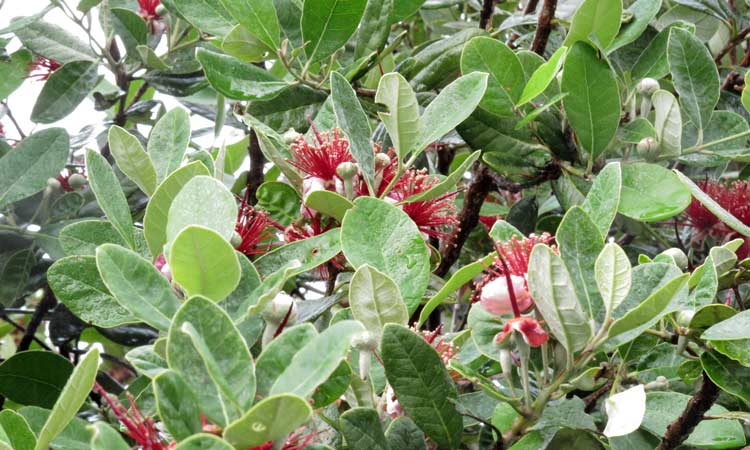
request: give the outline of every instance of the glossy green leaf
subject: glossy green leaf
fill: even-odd
[[[91,450],[129,450],[130,446],[126,442],[120,433],[104,422],[96,422],[88,428],[92,431],[91,446]]]
[[[407,309],[401,297],[398,286],[387,276],[366,264],[359,267],[352,278],[349,287],[349,302],[353,317],[360,322],[375,336],[380,336],[386,323],[407,324],[409,318]]]
[[[174,108],[162,116],[153,127],[149,136],[147,150],[156,171],[157,179],[160,183],[172,173],[179,168],[190,140],[191,135],[189,114],[183,108]],[[153,195],[150,203],[154,201]]]
[[[15,31],[15,35],[19,38],[26,48],[30,49],[34,53],[63,64],[75,61],[95,61],[96,58],[88,44],[63,28],[61,26],[40,20],[26,24]]]
[[[464,179],[467,171],[477,161],[481,155],[481,151],[476,151],[468,156],[456,169],[438,183],[425,191],[411,196],[402,201],[404,203],[423,202],[437,198],[446,194],[453,190],[458,182]]]
[[[9,59],[0,60],[0,99],[6,98],[22,85],[28,74],[28,69],[32,59],[31,52],[25,49],[21,49],[11,54]]]
[[[237,23],[230,13],[219,1],[211,0],[171,0],[169,3],[176,9],[178,13],[190,23],[200,30],[214,35],[223,36],[229,33]]]
[[[718,274],[714,263],[710,254],[704,262],[703,269],[697,279],[694,290],[691,293],[686,306],[695,310],[703,306],[711,304],[716,296],[718,288]]]
[[[257,188],[256,196],[258,201],[255,207],[268,211],[272,219],[283,226],[287,226],[297,219],[300,211],[300,199],[298,194],[290,184],[277,181],[267,181]],[[330,192],[328,191],[315,191],[318,192]]]
[[[179,307],[180,303],[170,286],[169,282],[154,266],[151,262],[143,258],[135,252],[114,244],[105,244],[97,248],[96,255],[97,267],[104,283],[118,302],[135,316],[144,322],[162,331],[168,331],[171,320]]]
[[[429,258],[426,246],[419,230],[412,220],[400,209],[383,201],[368,197],[360,197],[355,202],[355,206],[347,212],[342,223],[341,236],[342,247],[347,260],[356,268],[367,264],[389,276],[398,286],[411,314],[421,301],[429,279]]]
[[[566,58],[561,85],[561,91],[570,93],[563,101],[566,114],[583,150],[589,152],[592,158],[598,157],[607,147],[614,136],[620,121],[620,102],[619,89],[613,72],[606,60],[600,59],[596,50],[586,43],[581,42],[573,45]],[[609,1],[586,0],[590,4],[601,4],[610,3]],[[617,16],[619,24],[619,12]]]
[[[14,450],[33,450],[36,444],[36,438],[25,419],[20,415],[14,411],[9,409],[5,409],[0,414],[0,441],[9,444],[9,449]],[[3,432],[5,435],[3,438]]]
[[[750,311],[743,311],[733,316],[710,327],[701,335],[701,339],[713,341],[726,341],[733,340],[750,339]]]
[[[244,62],[236,58],[204,49],[198,49],[197,57],[201,64],[208,80],[212,87],[218,92],[230,99],[241,100],[266,100],[271,99],[290,86],[287,82],[277,79],[267,71],[251,63]],[[225,2],[230,1],[244,2],[247,0],[224,0]]]
[[[292,242],[277,248],[257,259],[255,263],[259,273],[264,277],[292,268],[302,271],[310,270],[331,259],[340,252],[340,230],[336,228],[306,239]]]
[[[637,0],[628,7],[625,12],[633,15],[631,20],[623,25],[614,41],[607,46],[607,52],[610,53],[633,42],[641,36],[655,17],[661,8],[662,0]]]
[[[559,47],[548,60],[537,68],[531,75],[525,85],[520,97],[517,102],[517,105],[522,105],[534,99],[543,93],[554,79],[562,67],[568,52],[568,47]]]
[[[461,58],[461,73],[466,74],[473,72],[485,72],[490,75],[487,82],[487,87],[483,98],[480,103],[480,107],[499,116],[512,116],[514,106],[521,96],[525,79],[523,69],[515,53],[501,41],[487,37],[475,37],[464,46]]]
[[[301,20],[301,27],[303,40],[306,44],[305,53],[311,62],[316,62],[328,57],[344,45],[355,32],[365,10],[367,0],[308,0],[303,3],[303,8]]]
[[[73,367],[68,360],[52,352],[33,350],[17,353],[4,361],[0,366],[0,393],[6,398],[21,405],[33,405],[49,409],[53,407],[65,384],[73,371]]]
[[[354,55],[355,59],[366,56],[372,52],[380,52],[385,45],[389,36],[391,23],[389,19],[395,5],[400,2],[392,0],[368,0],[357,34]]]
[[[488,312],[478,301],[471,306],[467,319],[467,328],[471,330],[471,336],[472,340],[479,352],[488,358],[499,361],[499,348],[495,341],[496,336],[502,331],[503,327],[502,319],[497,315]]]
[[[426,450],[428,449],[423,433],[409,417],[401,416],[392,421],[386,430],[385,433],[389,448],[393,449]]]
[[[223,433],[224,439],[237,449],[253,448],[266,442],[278,440],[293,432],[308,421],[312,414],[312,408],[304,399],[296,395],[280,394],[263,399],[255,405],[242,417],[228,426]]]
[[[674,170],[674,174],[678,177],[679,181],[687,188],[692,196],[730,228],[744,236],[750,236],[750,228],[730,213],[723,208],[690,179],[679,171]]]
[[[75,418],[76,413],[88,396],[94,384],[99,363],[99,350],[95,348],[90,350],[75,368],[63,389],[44,425],[38,435],[35,450],[47,450],[53,439],[64,430],[67,425]]]
[[[175,440],[180,441],[202,431],[201,414],[197,398],[194,391],[176,370],[166,370],[154,378],[152,384],[158,413],[166,429]]]
[[[371,193],[375,193],[374,178],[375,173],[373,148],[370,139],[372,133],[369,122],[355,92],[345,77],[337,72],[332,72],[330,78],[333,107],[338,125],[347,136],[349,140],[350,150]]]
[[[174,318],[169,332],[167,346],[167,357],[170,368],[178,372],[187,384],[193,388],[202,412],[213,422],[224,426],[239,418],[250,409],[255,397],[255,372],[252,357],[244,340],[226,312],[209,299],[197,295],[184,303]]]
[[[325,382],[336,369],[349,351],[350,343],[353,336],[365,330],[359,322],[346,320],[335,323],[315,337],[298,351],[283,372],[277,378],[270,391],[271,395],[288,393],[297,395],[304,398],[309,398],[314,392],[316,387]]]
[[[378,412],[370,408],[353,408],[341,415],[340,421],[342,434],[349,448],[353,450],[389,450],[389,446],[382,428]]]
[[[655,114],[654,122],[655,136],[660,146],[660,150],[659,155],[665,157],[675,157],[680,155],[682,147],[682,119],[678,102],[672,94],[667,91],[661,90],[657,90],[652,96]]]
[[[585,0],[576,10],[571,23],[570,28],[563,45],[570,46],[579,41],[590,42],[603,48],[607,48],[617,36],[620,26],[623,6],[621,0]],[[596,37],[594,43],[589,39],[592,34]]]
[[[108,137],[110,149],[120,170],[129,178],[135,182],[144,193],[150,196],[153,194],[157,186],[157,175],[153,164],[150,157],[143,148],[137,138],[124,129],[116,125],[110,127]]]
[[[136,347],[129,351],[125,355],[125,359],[142,374],[152,379],[167,370],[167,362],[162,356],[155,351],[153,345],[143,345],[145,346]]]
[[[324,215],[330,216],[337,220],[341,221],[348,210],[354,207],[354,204],[346,198],[335,192],[326,190],[318,190],[309,193],[305,200],[305,205],[310,208]]]
[[[236,201],[232,193],[219,181],[212,177],[197,175],[188,180],[174,198],[169,208],[166,230],[167,242],[172,242],[185,227],[194,225],[204,227],[212,230],[229,242],[234,232],[238,209]]]
[[[98,64],[88,61],[75,61],[64,65],[50,75],[37,99],[31,114],[32,122],[47,124],[55,122],[67,116],[75,110],[77,106],[81,103],[95,86],[98,80]]]
[[[595,266],[595,272],[596,282],[603,301],[606,313],[606,317],[611,317],[612,313],[625,299],[630,291],[632,279],[632,270],[630,262],[627,255],[623,249],[615,243],[608,243],[597,258]]]
[[[667,49],[669,37],[671,30],[675,28],[682,28],[687,29],[691,32],[695,32],[695,26],[679,20],[677,23],[671,24],[660,31],[651,41],[641,53],[634,63],[631,71],[633,80],[639,80],[643,78],[648,77],[659,79],[670,73],[667,57]]]
[[[622,165],[622,186],[621,197],[618,212],[623,215],[640,221],[649,222],[668,219],[678,214],[687,208],[691,201],[690,191],[680,181],[677,175],[658,165],[645,163],[636,163]]]
[[[120,245],[126,245],[124,240],[110,222],[98,220],[84,220],[69,224],[60,231],[58,238],[63,249],[68,256],[78,255],[83,256],[95,256],[95,251],[97,246],[107,243],[114,243]]]
[[[622,182],[622,174],[621,167],[619,162],[614,162],[606,165],[597,175],[581,207],[583,210],[596,225],[601,235],[605,237],[609,235],[609,231],[617,213],[620,201]]]
[[[136,53],[138,45],[146,45],[148,41],[149,30],[149,26],[141,15],[130,9],[110,7],[109,10],[110,14],[111,26],[122,41],[129,54]]]
[[[214,435],[201,433],[193,436],[181,442],[176,447],[175,445],[174,450],[233,450],[235,449],[224,440]]]
[[[256,373],[258,382],[257,389],[258,395],[267,396],[275,380],[286,368],[291,362],[293,357],[297,353],[311,341],[318,334],[314,327],[309,323],[303,323],[287,329],[280,335],[273,339],[269,345],[263,351],[256,361]]]
[[[486,73],[477,72],[462,76],[444,88],[440,93],[427,107],[421,117],[419,134],[412,152],[416,154],[424,150],[427,146],[441,138],[470,116],[483,97],[488,83],[488,77]]]
[[[397,324],[390,324],[385,327],[382,342],[382,357],[387,379],[407,416],[414,420],[421,430],[441,448],[459,449],[463,427],[462,419],[455,406],[457,393],[449,375],[440,357],[431,345],[426,342],[423,338],[407,328]]]
[[[530,257],[528,276],[528,283],[530,292],[537,308],[545,320],[555,338],[571,353],[583,348],[591,336],[591,326],[585,316],[575,291],[572,279],[561,258],[546,245],[536,245],[533,250]]]
[[[23,294],[29,280],[33,267],[36,263],[36,259],[34,253],[31,249],[25,249],[17,251],[6,253],[0,261],[0,305],[7,307],[12,306],[17,300]]]
[[[703,43],[694,34],[679,28],[673,28],[670,33],[668,44],[667,57],[675,88],[678,94],[684,113],[699,130],[703,130],[709,122],[713,110],[719,100],[720,82],[717,68],[710,53]]]
[[[190,225],[177,235],[172,245],[169,257],[169,263],[175,280],[185,291],[189,296],[202,295],[214,301],[219,301],[231,293],[238,284],[240,277],[240,267],[236,253],[230,244],[213,230],[200,226]]]
[[[119,182],[112,168],[104,157],[91,149],[87,149],[85,159],[89,185],[95,196],[99,206],[130,248],[136,248],[132,219],[127,201]]]
[[[51,128],[34,133],[21,141],[12,152],[0,158],[0,208],[16,201],[30,196],[44,189],[47,185],[48,178],[57,176],[64,166],[68,155],[69,147],[69,137],[63,128]]]
[[[274,49],[278,48],[280,31],[280,26],[273,0],[221,0],[221,2],[230,14],[246,29],[258,37],[258,39],[266,45]]]
[[[48,282],[57,299],[78,317],[84,321],[105,328],[136,322],[137,320],[132,314],[115,300],[101,279],[96,264],[95,256],[70,256],[56,261],[49,269],[47,274]]]
[[[399,72],[391,72],[382,76],[379,82],[374,102],[386,105],[388,112],[379,112],[378,115],[386,129],[390,138],[397,156],[402,159],[416,144],[420,127],[419,107],[415,93],[408,81]]]
[[[222,42],[221,49],[227,54],[246,62],[257,62],[264,61],[269,55],[271,51],[268,47],[261,42],[258,38],[243,27],[238,25],[229,33],[225,36]]]
[[[602,315],[604,307],[595,276],[595,265],[598,257],[604,246],[604,240],[598,230],[596,225],[580,207],[576,206],[567,211],[557,230],[556,239],[562,259],[570,275],[578,299],[589,318],[600,319]]]
[[[750,386],[747,382],[750,377],[750,368],[743,365],[736,361],[714,352],[707,351],[701,354],[700,361],[703,369],[713,382],[725,392],[729,393],[739,398],[745,402],[750,402]]]
[[[209,176],[208,170],[200,161],[194,161],[174,171],[161,183],[148,203],[144,220],[144,232],[150,252],[155,257],[163,253],[163,247],[167,242],[167,231],[168,213],[173,200],[187,183],[193,178],[200,175]]]

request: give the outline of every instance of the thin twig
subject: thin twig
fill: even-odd
[[[34,340],[36,332],[43,321],[48,312],[57,304],[57,300],[51,290],[47,288],[45,295],[38,305],[28,324],[25,332],[20,342],[17,347],[17,352],[20,352],[28,350],[32,341]]]
[[[552,21],[554,18],[557,4],[557,0],[544,0],[543,6],[538,18],[537,25],[537,29],[532,44],[531,51],[543,56],[552,28]]]
[[[669,424],[660,444],[656,450],[671,450],[675,449],[681,445],[694,429],[704,418],[705,413],[708,411],[718,398],[720,390],[704,371],[702,384],[700,388],[692,397],[688,402],[682,413],[676,420]]]
[[[720,63],[724,56],[725,56],[744,40],[750,33],[750,26],[748,26],[739,31],[737,35],[725,45],[725,46],[717,55],[714,59],[717,64],[721,64]]]
[[[5,110],[6,114],[13,124],[21,139],[24,139],[26,136],[24,132],[22,130],[20,126],[13,115],[11,110],[7,103],[8,102],[2,102],[2,104],[5,108]]]
[[[12,326],[18,331],[22,333],[26,333],[26,328],[25,328],[13,320],[5,314],[0,315],[0,319],[6,322]],[[53,351],[51,347],[50,347],[43,341],[34,336],[33,340],[43,348],[49,351]]]
[[[249,138],[248,153],[250,164],[246,182],[248,203],[254,206],[257,202],[257,190],[264,181],[264,176],[263,169],[265,161],[263,154],[261,150],[257,136],[254,130],[250,129],[248,133]]]
[[[483,0],[482,9],[480,13],[480,18],[479,27],[483,29],[487,29],[492,22],[492,17],[494,10],[495,4],[495,0]]]

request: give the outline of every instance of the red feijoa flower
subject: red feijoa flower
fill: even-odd
[[[519,317],[508,320],[505,324],[502,331],[496,335],[495,340],[497,343],[501,343],[515,331],[519,332],[523,337],[524,341],[529,345],[533,347],[538,347],[545,343],[549,338],[549,334],[540,324],[536,319],[529,317]]]
[[[281,225],[271,219],[268,213],[264,211],[257,210],[247,203],[247,194],[243,198],[239,206],[235,230],[241,239],[239,243],[235,248],[242,253],[248,256],[267,252],[273,245],[267,241],[272,240],[275,236],[276,232],[284,229]]]
[[[37,56],[31,63],[29,67],[29,73],[26,78],[32,78],[38,81],[45,81],[50,77],[52,73],[59,69],[62,65],[56,61],[41,56]]]
[[[139,14],[146,20],[159,19],[160,17],[156,10],[160,4],[160,0],[137,0],[140,8]]]
[[[339,165],[344,162],[349,162],[353,160],[347,140],[340,136],[339,130],[334,130],[333,136],[327,133],[320,133],[315,132],[317,143],[309,144],[303,136],[298,137],[292,144],[290,149],[293,159],[287,161],[307,176],[305,178],[317,178],[328,184],[338,177],[336,170]]]
[[[165,441],[159,432],[153,420],[149,417],[144,417],[138,408],[132,396],[128,392],[128,398],[130,405],[130,409],[127,408],[115,398],[111,396],[96,382],[93,390],[102,396],[110,407],[113,413],[124,427],[127,429],[127,433],[139,446],[143,450],[167,450],[171,447]]]
[[[445,238],[449,229],[458,223],[455,204],[453,198],[458,191],[445,194],[433,199],[401,204],[402,209],[416,224],[421,232],[433,237]],[[441,181],[437,178],[432,176],[420,170],[409,170],[397,181],[388,196],[396,201],[402,201],[412,196],[426,191]]]

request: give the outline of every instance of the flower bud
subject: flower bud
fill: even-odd
[[[688,267],[688,259],[685,253],[681,249],[675,248],[666,249],[662,254],[669,256],[673,259],[676,265],[682,270],[686,270]]]
[[[235,248],[239,247],[242,243],[243,240],[240,234],[236,231],[234,231],[231,237],[230,241],[230,245]]]
[[[160,4],[156,6],[155,10],[156,14],[162,17],[168,13],[167,9],[161,4]]]
[[[357,173],[357,165],[351,162],[343,162],[337,166],[336,172],[342,180],[349,180],[353,178]]]
[[[683,310],[678,312],[676,319],[677,324],[682,327],[688,328],[695,314],[695,310]]]
[[[270,304],[263,313],[263,317],[268,323],[278,325],[289,313],[289,318],[288,323],[295,323],[292,319],[296,319],[296,304],[293,298],[284,292],[279,292],[274,298]],[[291,314],[289,312],[291,307]]]
[[[485,310],[492,314],[500,315],[513,313],[513,309],[510,294],[505,276],[501,276],[484,285],[480,297],[480,303]],[[510,278],[518,307],[520,312],[527,310],[532,304],[532,299],[526,287],[524,278],[516,275],[511,275]]]
[[[48,187],[50,191],[58,191],[61,189],[61,185],[60,181],[55,178],[49,178],[47,181],[47,187]]]
[[[375,156],[375,170],[378,171],[383,169],[386,167],[391,163],[391,159],[387,154],[383,153],[377,153]]]
[[[660,88],[659,82],[652,78],[644,78],[638,83],[637,88],[639,93],[649,97],[656,91]]]
[[[285,143],[287,144],[291,144],[300,137],[302,136],[301,134],[296,132],[293,128],[289,128],[286,132],[283,133],[282,137]]]
[[[650,137],[646,137],[639,141],[636,147],[639,156],[643,158],[647,161],[654,161],[658,157],[660,152],[659,143],[655,139]]]
[[[364,331],[353,336],[351,343],[352,347],[361,350],[372,350],[377,349],[378,343],[378,336],[368,331]]]
[[[80,174],[76,173],[74,174],[73,174],[68,178],[68,182],[73,189],[76,190],[81,188],[87,183],[86,177]]]

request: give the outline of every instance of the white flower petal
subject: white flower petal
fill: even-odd
[[[640,427],[642,421],[645,414],[646,404],[646,393],[643,385],[638,385],[634,387],[610,397],[605,402],[605,409],[608,417],[608,421],[603,433],[606,437],[613,437],[626,435],[636,430]]]

